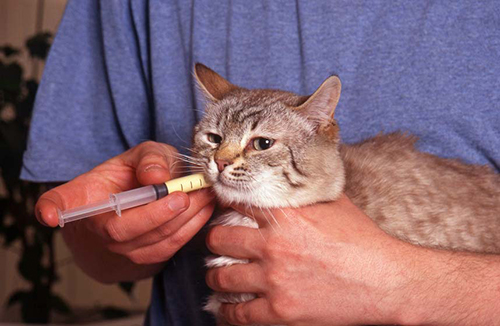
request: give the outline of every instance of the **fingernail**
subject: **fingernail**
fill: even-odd
[[[159,170],[164,170],[164,167],[160,166],[162,165],[155,164],[153,164],[148,166],[143,170],[146,172],[154,171]]]
[[[49,226],[43,221],[42,214],[42,213],[40,209],[38,209],[37,211],[36,209],[35,215],[39,223],[45,226]]]
[[[184,199],[180,196],[179,196],[175,195],[177,196],[172,196],[169,200],[168,207],[173,211],[177,211],[182,209],[185,208],[186,204]]]

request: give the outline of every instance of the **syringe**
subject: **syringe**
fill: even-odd
[[[121,216],[121,212],[127,209],[146,204],[162,198],[175,191],[189,192],[211,186],[204,178],[203,174],[199,173],[171,180],[164,183],[146,186],[115,194],[109,195],[109,200],[105,200],[98,202],[62,211],[58,210],[59,226],[62,227],[67,223],[108,212],[115,211],[118,216]]]

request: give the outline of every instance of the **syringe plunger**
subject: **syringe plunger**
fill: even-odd
[[[155,185],[151,185],[115,194],[111,194],[108,200],[104,200],[99,202],[86,205],[66,210],[62,212],[58,209],[59,225],[62,228],[66,223],[71,222],[112,211],[115,211],[118,216],[121,216],[121,211],[146,204],[164,197],[170,193],[176,191],[188,192],[211,186],[205,180],[202,174],[194,174],[188,176],[168,181],[164,183]]]

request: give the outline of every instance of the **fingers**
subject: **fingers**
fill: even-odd
[[[46,226],[54,227],[58,226],[58,219],[57,208],[62,207],[61,198],[54,193],[49,195],[46,192],[39,200],[36,205],[35,210],[35,215],[38,221],[42,224]]]
[[[294,210],[287,208],[261,208],[248,206],[240,204],[236,204],[231,207],[243,215],[254,218],[257,223],[259,224],[259,228],[274,228],[278,227],[279,228],[281,224],[291,221],[293,222],[296,214]]]
[[[207,285],[214,290],[220,292],[247,293],[261,293],[265,291],[267,287],[266,284],[262,269],[257,263],[251,263],[247,264],[236,264],[231,266],[211,269],[207,271],[206,278]]]
[[[137,264],[152,264],[165,261],[169,259],[182,247],[195,236],[194,235],[204,226],[209,219],[213,211],[213,205],[209,205],[198,213],[177,231],[162,241],[149,246],[142,247],[127,253],[126,256],[133,262]]]
[[[164,198],[144,206],[139,207],[125,211],[121,217],[114,217],[107,220],[103,228],[104,235],[116,242],[126,242],[153,230],[163,225],[168,222],[178,218],[185,222],[195,215],[204,207],[213,201],[213,196],[207,188],[194,192],[189,195],[181,192],[175,192]]]
[[[177,150],[173,147],[169,145],[150,141],[142,143],[124,154],[124,160],[133,166],[136,170],[136,176],[139,182],[144,185],[147,184],[161,183],[171,179],[177,177],[172,168],[175,164],[175,157]]]
[[[220,255],[224,255],[244,259],[252,259],[261,258],[261,254],[265,245],[265,241],[259,230],[246,227],[214,226],[216,227],[211,228],[207,236],[206,241],[207,246],[211,252]]]
[[[222,304],[219,312],[230,325],[245,325],[262,324],[269,325],[280,324],[280,321],[276,318],[272,316],[268,302],[265,298],[257,298],[247,302],[235,304]]]
[[[128,167],[131,171],[135,171],[135,175],[140,184],[146,185],[165,182],[180,175],[175,168],[177,160],[177,150],[173,147],[166,144],[150,141],[146,141],[132,148],[118,156],[107,161],[115,170]]]
[[[58,218],[57,209],[63,210],[68,208],[86,204],[88,203],[88,194],[87,189],[81,177],[75,179],[71,182],[52,189],[42,195],[39,199],[35,206],[35,215],[38,221],[44,225],[54,227],[58,226]]]
[[[153,142],[145,142],[138,148],[139,154],[139,160],[136,166],[136,177],[141,184],[150,184],[161,183],[179,176],[174,170],[176,160],[174,156],[177,152],[177,150],[169,145]]]
[[[194,216],[186,214],[181,214],[163,225],[148,232],[132,240],[125,242],[115,242],[108,245],[108,248],[112,251],[119,254],[125,254],[143,247],[150,246],[169,238],[170,237],[175,237],[177,232],[192,219],[201,214],[204,217],[210,218],[211,215],[215,207],[215,203],[213,201],[199,210]]]
[[[176,174],[173,168],[175,161],[174,157],[176,149],[168,145],[152,142],[145,142],[116,157],[109,160],[86,173],[65,184],[53,189],[42,195],[36,206],[36,217],[43,224],[54,227],[58,225],[57,208],[62,210],[87,204],[103,199],[111,193],[123,191],[136,187],[140,184],[151,184],[164,182]]]

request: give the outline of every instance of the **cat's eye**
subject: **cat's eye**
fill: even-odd
[[[222,137],[216,134],[212,133],[208,133],[207,135],[207,139],[212,143],[216,144],[220,144],[222,140]]]
[[[274,140],[260,137],[261,138],[255,138],[253,141],[253,146],[255,150],[264,150],[268,149],[274,144]]]

